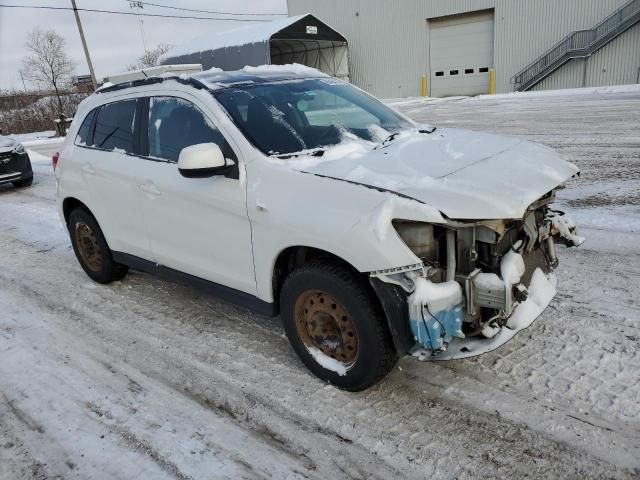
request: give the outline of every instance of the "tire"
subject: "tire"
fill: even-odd
[[[311,372],[321,379],[347,391],[361,391],[373,385],[386,376],[396,363],[398,359],[382,310],[369,286],[364,279],[347,268],[335,263],[313,261],[293,271],[286,279],[281,291],[280,302],[282,321],[288,338],[298,356]],[[355,353],[349,348],[355,346]]]
[[[85,273],[96,282],[103,284],[118,280],[124,277],[128,271],[128,267],[113,261],[112,253],[96,220],[85,208],[77,208],[70,213],[68,224],[68,228],[74,252]]]
[[[19,188],[28,187],[32,185],[33,181],[33,177],[30,177],[30,178],[18,180],[13,182],[14,187]]]

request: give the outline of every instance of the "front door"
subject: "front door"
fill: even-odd
[[[237,157],[211,119],[186,98],[168,97],[150,97],[146,140],[143,133],[143,151],[146,147],[146,170],[139,187],[143,198],[143,213],[155,261],[161,265],[254,295],[257,293],[254,272],[250,225],[247,213],[245,187],[239,179],[220,176],[205,178],[185,178],[178,172],[177,161],[181,150],[188,146],[203,143],[217,143],[228,158],[239,164]]]

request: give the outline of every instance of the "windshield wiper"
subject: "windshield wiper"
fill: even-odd
[[[305,156],[320,157],[324,155],[325,149],[319,148],[310,151],[298,152],[283,154],[275,154],[274,156],[280,159],[287,159]]]
[[[401,132],[394,132],[384,139],[380,144],[380,146],[382,146],[394,140],[400,133]]]
[[[400,133],[401,132],[394,132],[389,135],[381,142],[377,144],[374,148],[375,149],[373,150],[378,149],[383,147],[394,140]]]

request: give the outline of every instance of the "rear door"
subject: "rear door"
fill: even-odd
[[[81,126],[76,144],[79,148],[80,170],[89,195],[89,207],[99,223],[111,250],[126,253],[147,259],[151,259],[150,245],[143,221],[139,190],[141,167],[145,161],[137,155],[139,148],[138,134],[140,118],[140,106],[137,99],[126,99],[105,104],[90,113],[87,120],[91,117],[92,123]]]
[[[181,150],[187,146],[209,142],[218,144],[227,158],[232,160],[242,169],[236,154],[213,121],[213,114],[199,109],[184,92],[182,98],[171,96],[159,96],[148,98],[148,113],[142,123],[143,152],[147,158],[143,177],[139,186],[144,196],[144,216],[155,260],[161,265],[254,295],[256,291],[250,225],[247,212],[245,185],[239,178],[239,170],[232,175],[203,178],[185,178],[178,171],[177,162]]]

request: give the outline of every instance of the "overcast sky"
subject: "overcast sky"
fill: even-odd
[[[142,29],[147,48],[151,48],[161,42],[177,45],[203,33],[227,30],[244,26],[248,22],[123,16],[100,13],[80,12],[81,19],[97,78],[124,70],[127,65],[133,63],[144,51],[140,20],[143,20]],[[60,11],[5,8],[0,7],[0,89],[22,88],[19,71],[22,65],[22,59],[27,53],[24,44],[27,33],[37,27],[55,30],[66,39],[68,54],[76,65],[76,74],[89,74],[73,13],[70,9]],[[287,14],[286,0],[147,0],[152,3],[194,9],[238,13]],[[279,19],[282,15],[259,15],[251,17],[220,15],[174,10],[147,5],[142,10],[129,8],[129,0],[76,0],[78,8],[204,17],[209,16],[262,19]],[[71,7],[71,0],[18,0],[0,2],[6,4]]]

